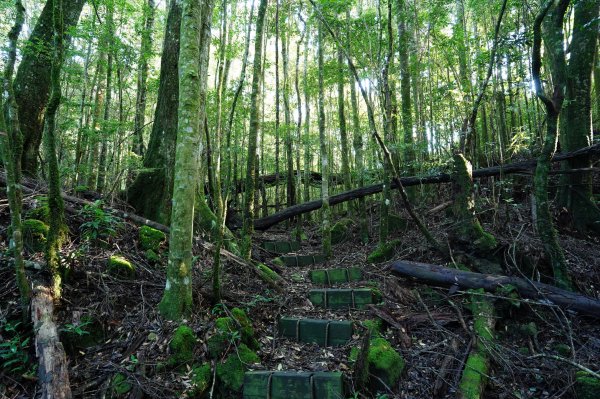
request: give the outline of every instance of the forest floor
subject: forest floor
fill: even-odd
[[[158,265],[148,262],[138,242],[138,226],[123,221],[113,236],[96,246],[81,238],[82,215],[71,214],[68,219],[71,241],[65,244],[62,258],[72,271],[64,285],[63,298],[57,309],[58,324],[64,327],[63,333],[94,327],[95,343],[83,349],[65,343],[70,366],[69,373],[74,397],[104,397],[115,373],[122,373],[133,387],[129,397],[181,398],[191,385],[191,368],[175,370],[164,367],[169,356],[169,343],[178,324],[164,321],[157,312],[165,281],[165,243]],[[376,239],[365,245],[359,241],[357,226],[352,226],[345,242],[334,246],[334,257],[326,265],[332,267],[360,266],[369,284],[379,287],[385,299],[380,307],[403,327],[388,326],[383,334],[403,356],[407,364],[406,372],[394,393],[388,393],[387,398],[453,398],[472,340],[472,319],[468,306],[469,295],[417,284],[392,276],[387,263],[369,264],[365,258],[376,247]],[[497,342],[493,352],[492,370],[485,396],[491,398],[574,398],[574,377],[578,364],[596,371],[600,360],[600,331],[597,321],[547,306],[518,302],[518,306],[499,299],[496,304],[500,315],[496,328]],[[316,310],[308,300],[307,270],[273,265],[270,261],[274,256],[258,247],[259,241],[291,238],[284,224],[257,235],[254,255],[283,276],[282,292],[268,288],[249,268],[225,261],[223,284],[224,306],[244,308],[251,320],[261,347],[258,353],[262,362],[253,369],[284,370],[336,370],[351,375],[350,349],[359,345],[360,337],[356,334],[347,345],[332,348],[287,341],[277,336],[277,321],[282,316],[342,318],[359,321],[377,318],[370,309],[350,312]],[[483,196],[478,204],[482,225],[500,241],[499,253],[516,275],[522,254],[526,255],[534,269],[533,276],[549,282],[548,268],[531,222],[530,203],[503,202],[499,205]],[[211,282],[212,254],[197,243],[193,270],[194,314],[187,322],[199,339],[194,355],[196,363],[209,362],[206,341],[215,331],[215,320],[220,311],[211,304]],[[588,296],[600,299],[600,249],[598,238],[580,236],[561,227],[559,218],[560,239],[567,256],[577,288]],[[11,372],[6,368],[0,371],[0,397],[15,398],[35,397],[34,354],[30,340],[21,346],[24,368]],[[392,234],[401,239],[394,258],[437,264],[449,263],[430,248],[409,222],[407,227]],[[0,323],[14,325],[19,318],[18,294],[10,261],[3,255],[0,259]],[[123,255],[136,265],[136,279],[117,278],[107,272],[107,258],[114,254]],[[442,211],[425,216],[429,227],[440,240],[453,222]],[[422,201],[421,214],[447,200],[448,186],[442,185],[426,194],[430,201]],[[319,253],[320,238],[316,224],[307,223],[304,230],[307,235],[302,252]],[[6,200],[0,199],[1,252],[6,253],[9,216]],[[7,340],[19,336],[22,342],[32,333],[20,324],[14,331],[0,330],[0,338]],[[374,204],[369,211],[371,235],[377,236],[377,208]],[[29,278],[43,277],[46,272],[28,269]],[[42,264],[41,253],[29,253],[28,259]],[[34,196],[25,198],[27,209],[33,206]],[[86,326],[82,319],[94,321]]]

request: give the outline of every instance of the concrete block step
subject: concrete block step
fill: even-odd
[[[301,248],[301,243],[297,241],[265,241],[261,243],[261,247],[266,250],[275,253],[280,254],[284,254],[297,251]]]
[[[309,277],[312,282],[316,284],[330,286],[336,284],[359,281],[363,280],[363,274],[361,269],[357,267],[353,267],[349,268],[344,268],[322,269],[310,270]]]
[[[360,288],[358,289],[314,289],[309,292],[309,299],[314,306],[317,307],[332,309],[363,309],[366,305],[380,302],[379,294],[368,288]]]
[[[348,321],[325,320],[317,319],[302,319],[290,317],[282,317],[279,321],[278,326],[279,334],[284,337],[303,343],[315,343],[322,347],[331,346],[338,346],[346,344],[352,338],[353,327],[352,322]]]
[[[299,267],[308,266],[325,262],[328,259],[322,254],[313,254],[309,255],[284,256],[277,258],[285,265],[291,267]]]
[[[339,372],[309,372],[287,371],[252,371],[245,373],[244,379],[243,398],[246,399],[336,399],[345,398],[344,393],[343,374]]]

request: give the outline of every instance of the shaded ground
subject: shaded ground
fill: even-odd
[[[133,386],[132,397],[180,397],[190,386],[190,371],[175,371],[163,366],[169,355],[168,344],[177,325],[163,320],[156,311],[165,282],[164,260],[157,265],[149,263],[139,247],[137,227],[123,222],[116,235],[100,245],[93,245],[78,238],[67,244],[63,255],[72,272],[64,287],[63,300],[58,309],[58,322],[68,330],[91,317],[95,320],[94,331],[99,332],[98,343],[84,349],[71,347],[67,341],[72,389],[76,398],[99,397],[106,393],[114,373],[122,373]],[[369,285],[378,286],[384,295],[383,309],[399,324],[387,327],[384,335],[406,359],[406,376],[388,397],[411,398],[453,397],[471,342],[471,317],[465,294],[434,289],[392,277],[385,264],[367,264],[366,257],[376,244],[361,245],[355,225],[346,241],[334,247],[334,256],[328,266],[362,266]],[[545,306],[520,303],[518,307],[500,299],[497,304],[502,317],[497,326],[498,345],[493,348],[494,360],[486,398],[571,398],[576,364],[596,370],[600,361],[600,331],[598,322]],[[259,369],[340,370],[351,376],[352,366],[347,359],[351,348],[359,344],[358,334],[346,347],[324,348],[291,342],[277,337],[276,324],[280,316],[294,316],[362,320],[376,318],[371,311],[331,311],[315,309],[308,300],[307,270],[273,266],[284,277],[283,294],[267,288],[249,269],[226,261],[223,287],[226,306],[244,308],[252,321],[261,345]],[[525,274],[547,281],[548,268],[542,254],[540,243],[532,229],[528,203],[495,205],[493,201],[482,200],[479,204],[483,225],[499,239],[502,257],[513,273],[519,273],[523,253],[529,259]],[[195,350],[196,363],[208,362],[206,340],[214,331],[215,312],[210,299],[212,255],[197,245],[193,272],[195,313],[189,323],[200,341]],[[561,238],[577,287],[591,297],[600,298],[600,249],[597,238],[576,236],[562,229]],[[402,238],[394,258],[434,263],[448,263],[431,250],[410,223],[407,228],[393,235]],[[0,260],[0,321],[18,319],[17,293],[9,260],[4,255]],[[35,378],[22,376],[30,368],[16,373],[2,371],[0,375],[0,397],[22,398],[35,396]],[[116,278],[106,273],[107,257],[116,253],[124,255],[138,266],[135,280]],[[442,240],[452,221],[441,211],[426,217],[430,228]],[[305,228],[308,238],[300,253],[319,252],[318,228],[309,222]],[[2,253],[6,253],[6,227],[8,223],[8,207],[2,199],[0,213]],[[265,239],[290,239],[283,226],[257,235],[256,242]],[[421,213],[444,201],[445,186],[440,186],[438,191],[427,191],[427,197],[435,199]],[[73,215],[69,220],[72,237],[80,237],[82,217]],[[377,233],[377,212],[374,204],[369,215],[372,237]],[[271,254],[255,246],[255,256],[270,265]],[[22,350],[33,359],[30,344]],[[28,259],[40,261],[40,254],[30,254]],[[22,325],[17,328],[25,338],[27,332]],[[30,277],[44,273],[29,269]],[[1,331],[5,340],[14,335]],[[555,360],[551,356],[559,356],[567,360]]]

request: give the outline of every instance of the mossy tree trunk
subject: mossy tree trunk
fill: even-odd
[[[59,168],[56,150],[56,116],[61,100],[61,86],[60,73],[64,57],[63,14],[63,0],[53,0],[53,28],[54,32],[53,51],[51,66],[51,92],[45,116],[44,133],[43,132],[45,154],[48,165],[48,192],[49,222],[49,229],[46,241],[46,263],[52,275],[52,288],[55,298],[59,299],[61,295],[60,250],[61,242],[65,233],[65,223],[64,206],[61,191]]]
[[[569,48],[570,53],[565,80],[565,100],[560,116],[560,141],[562,151],[569,152],[592,144],[592,104],[591,100],[592,82],[592,73],[595,55],[597,59],[597,41],[600,22],[598,18],[600,3],[596,0],[579,0],[574,5],[574,16],[572,37]],[[600,234],[600,211],[594,202],[592,190],[592,172],[579,172],[562,175],[561,180],[559,202],[569,210],[574,227],[582,232],[593,231]],[[588,169],[592,167],[592,161],[587,155],[568,160],[566,169]]]
[[[165,289],[159,308],[162,315],[170,320],[178,320],[192,313],[192,245],[195,198],[198,175],[202,129],[205,116],[206,84],[208,69],[209,45],[208,40],[212,18],[213,0],[184,0],[183,4],[179,61],[179,94],[177,142],[175,160],[175,168],[169,246],[169,256]]]
[[[454,155],[454,165],[453,188],[454,202],[453,211],[456,222],[456,232],[459,240],[473,245],[478,251],[485,252],[494,249],[497,245],[495,238],[490,234],[484,231],[475,213],[475,202],[473,188],[472,165],[461,153]]]
[[[413,124],[411,100],[410,69],[409,57],[410,35],[407,26],[407,19],[408,12],[405,0],[397,0],[398,29],[398,47],[399,55],[401,107],[404,148],[404,165],[408,165],[409,176],[414,169],[410,166],[413,163],[415,158],[413,140]]]
[[[357,185],[359,188],[365,186],[364,160],[363,137],[359,117],[358,102],[355,85],[353,81],[353,76],[351,71],[349,71],[350,87],[350,100],[352,112],[353,140],[353,145],[355,156],[354,166],[357,171]],[[369,234],[367,222],[366,209],[366,205],[364,197],[357,200],[357,211],[359,219],[359,226],[361,239],[364,244],[369,240]],[[347,33],[348,41],[346,44],[349,48],[350,42],[350,11],[348,8],[346,12]]]
[[[53,0],[47,1],[25,46],[25,50],[14,81],[15,98],[18,106],[20,128],[23,136],[23,145],[21,158],[23,173],[33,177],[38,172],[38,154],[41,143],[44,126],[44,116],[49,99],[51,88],[51,67],[54,37],[53,30]],[[62,41],[68,40],[68,31],[77,24],[84,4],[86,0],[63,0],[61,14],[63,18],[64,31],[61,31]]]
[[[283,87],[283,99],[284,109],[285,131],[286,167],[286,203],[287,207],[295,205],[295,184],[293,172],[294,168],[293,163],[293,147],[290,108],[290,102],[289,98],[290,94],[289,61],[289,23],[288,25],[289,4],[288,9],[284,14],[283,23],[283,28],[281,32],[282,46],[283,76],[284,74]]]
[[[251,257],[251,248],[253,229],[253,224],[255,209],[256,174],[257,160],[257,141],[260,128],[259,113],[261,109],[261,98],[260,96],[263,78],[262,73],[262,56],[264,25],[266,11],[268,0],[260,0],[256,24],[255,44],[254,49],[253,74],[250,102],[250,121],[248,141],[248,151],[245,186],[245,195],[243,220],[242,243],[242,255],[248,261]]]
[[[539,155],[534,177],[534,192],[536,204],[537,224],[537,229],[545,251],[554,273],[555,284],[561,288],[572,289],[572,283],[569,277],[567,263],[553,224],[549,201],[548,188],[548,178],[552,156],[556,150],[558,139],[558,118],[563,104],[566,67],[563,43],[564,39],[563,22],[569,0],[562,0],[554,6],[554,0],[548,0],[536,18],[534,25],[534,39],[532,53],[532,74],[537,96],[544,105],[546,113],[546,135],[541,153]],[[544,20],[544,39],[552,65],[553,77],[553,94],[552,98],[547,97],[543,89],[540,75],[541,61],[542,24]]]
[[[318,121],[320,146],[321,168],[322,180],[321,184],[322,192],[322,221],[321,225],[322,239],[322,249],[326,257],[330,257],[332,253],[331,242],[331,210],[329,204],[329,161],[325,128],[324,91],[324,74],[323,70],[324,66],[323,53],[323,22],[319,19],[318,30],[318,58]]]
[[[141,39],[140,48],[140,54],[138,62],[137,87],[134,127],[133,151],[143,157],[144,150],[143,137],[145,121],[146,105],[147,80],[148,70],[148,61],[152,56],[152,32],[154,24],[155,5],[154,0],[148,0],[144,7],[144,26]]]
[[[21,158],[22,136],[19,125],[17,106],[12,85],[12,80],[16,58],[17,43],[24,21],[25,10],[21,0],[15,0],[15,22],[8,35],[8,55],[3,74],[0,101],[0,145],[2,149],[2,154],[7,176],[7,193],[10,211],[12,235],[9,241],[9,247],[12,251],[15,265],[15,274],[20,296],[20,300],[24,318],[27,319],[27,311],[31,294],[30,285],[25,274],[23,254],[23,240],[21,224],[22,199],[21,180]]]
[[[181,6],[179,0],[170,0],[169,5],[161,63],[157,103],[154,115],[154,121],[147,150],[144,157],[143,168],[127,191],[128,202],[135,208],[137,213],[151,220],[164,224],[169,224],[171,212],[171,200],[173,188],[173,173],[176,141],[177,137],[177,116],[174,111],[178,106],[179,87],[177,78],[181,19]]]

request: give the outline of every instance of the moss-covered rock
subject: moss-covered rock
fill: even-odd
[[[218,358],[234,341],[238,341],[253,349],[259,349],[259,344],[254,335],[254,330],[251,321],[243,310],[239,308],[232,308],[231,313],[232,317],[222,317],[215,320],[216,333],[207,339],[207,343],[208,351],[211,358]]]
[[[250,365],[261,362],[256,353],[249,348],[244,344],[240,344],[238,347],[236,352],[230,354],[222,364],[218,364],[216,370],[216,375],[220,383],[220,387],[233,392],[240,392],[243,384],[244,374]]]
[[[109,273],[119,277],[132,278],[135,276],[136,271],[135,267],[132,262],[131,262],[122,255],[113,255],[109,257],[107,264],[107,269]]]
[[[369,373],[378,378],[370,378],[370,386],[373,391],[386,390],[386,388],[382,383],[393,389],[398,383],[405,367],[405,362],[403,358],[391,345],[387,340],[381,337],[376,337],[371,339],[367,356],[367,362],[366,366]],[[353,362],[357,359],[359,352],[359,348],[355,347],[351,350],[349,359]]]
[[[160,245],[166,240],[166,236],[163,232],[148,226],[141,226],[139,229],[139,240],[141,248],[146,251],[150,250],[156,252],[160,251]]]
[[[349,228],[353,223],[351,219],[342,219],[334,224],[331,230],[331,240],[332,244],[337,244],[345,241],[348,236],[348,232]]]
[[[111,381],[109,398],[122,398],[126,396],[126,394],[130,392],[132,388],[132,384],[127,380],[126,376],[121,373],[116,373],[113,377]]]
[[[160,256],[153,250],[150,249],[145,251],[145,254],[147,261],[153,264],[156,264],[160,262]]]
[[[597,399],[600,395],[600,379],[597,378],[583,371],[578,371],[576,374],[575,390],[577,399]]]
[[[260,274],[263,278],[263,279],[274,283],[278,281],[280,277],[277,273],[267,266],[261,263],[260,262],[257,266],[258,269]]]
[[[36,219],[26,219],[22,221],[22,226],[23,242],[25,247],[28,251],[35,252],[42,252],[45,248],[46,238],[48,234],[49,228],[47,224],[40,220]]]
[[[192,391],[191,393],[193,397],[201,397],[207,390],[210,386],[211,381],[212,377],[212,372],[210,364],[206,363],[204,365],[198,366],[192,368],[192,374],[191,379],[192,387]]]
[[[378,245],[376,249],[368,255],[368,262],[373,263],[379,263],[387,261],[392,259],[395,254],[395,248],[400,245],[401,241],[399,240],[394,240],[387,243]]]
[[[170,363],[175,365],[178,364],[189,363],[193,360],[194,354],[194,347],[196,343],[196,335],[190,327],[183,325],[175,330],[173,337],[169,345],[171,353]]]
[[[377,318],[378,319],[365,320],[361,322],[362,326],[366,328],[370,333],[372,337],[380,337],[382,332],[383,332],[384,327],[383,322],[381,319]]]
[[[49,223],[50,219],[50,212],[48,204],[48,200],[46,195],[35,196],[34,203],[35,207],[29,210],[26,214],[26,219],[35,219],[40,220],[47,224]]]

